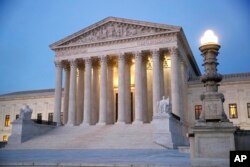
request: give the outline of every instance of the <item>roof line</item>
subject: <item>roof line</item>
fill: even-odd
[[[53,92],[54,92],[55,89],[51,88],[49,89],[42,89],[34,90],[20,91],[8,93],[0,95],[0,97],[6,96],[19,95],[29,94],[38,93]]]

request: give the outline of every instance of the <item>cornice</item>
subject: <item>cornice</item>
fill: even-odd
[[[114,41],[114,40],[106,42],[95,43],[91,44],[80,45],[57,49],[56,54],[56,58],[67,56],[77,55],[82,54],[86,54],[89,48],[93,47],[102,46],[108,46],[106,47],[112,46],[115,44],[127,43],[132,42],[136,42],[136,45],[139,47],[143,47],[151,45],[163,44],[172,43],[176,43],[177,37],[177,35],[175,35],[179,32],[172,32],[174,33],[162,34],[155,35],[149,36],[141,37],[125,39],[121,40]]]
[[[118,38],[113,39],[105,40],[97,42],[93,42],[81,44],[70,45],[64,46],[59,46],[54,48],[53,50],[57,52],[62,50],[71,49],[79,48],[94,47],[100,46],[109,45],[120,43],[124,43],[139,40],[148,39],[152,39],[156,37],[168,36],[170,36],[168,37],[177,35],[178,31],[168,31],[170,32],[156,33],[148,35],[143,35],[130,37],[120,38],[116,39]],[[170,40],[171,42],[171,39]]]
[[[34,93],[26,94],[27,93],[22,94],[14,95],[16,94],[11,95],[7,95],[3,96],[0,97],[0,102],[4,101],[17,100],[22,100],[33,99],[48,98],[54,98],[54,92],[49,92],[49,91],[47,92],[38,93]]]
[[[223,75],[223,78],[221,82],[219,83],[223,84],[226,84],[234,82],[235,84],[235,82],[242,83],[247,83],[249,82],[250,84],[250,72],[246,72],[248,73],[241,73],[231,74],[227,74]],[[202,84],[203,86],[203,84],[200,79],[200,77],[195,77],[197,78],[190,78],[190,80],[188,82],[189,85]]]
[[[180,43],[182,46],[185,52],[186,54],[187,52],[187,58],[188,58],[191,65],[195,71],[196,75],[199,76],[201,75],[201,73],[197,63],[194,57],[191,49],[188,42],[184,32],[183,29],[181,29],[179,34],[178,35],[178,39],[180,42]]]

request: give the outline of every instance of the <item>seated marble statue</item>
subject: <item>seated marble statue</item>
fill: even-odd
[[[18,117],[22,120],[30,120],[31,118],[32,113],[32,109],[28,107],[30,106],[26,105],[25,106],[25,107],[20,110],[20,117]]]
[[[158,103],[158,112],[163,113],[170,113],[170,107],[169,96],[166,100],[165,96],[163,96],[162,101],[161,99]]]

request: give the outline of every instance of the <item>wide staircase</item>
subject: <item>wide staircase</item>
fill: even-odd
[[[153,142],[152,129],[152,124],[116,124],[114,125],[108,125],[100,126],[102,125],[88,126],[80,126],[68,127],[64,126],[55,128],[47,133],[40,136],[35,137],[30,140],[18,145],[8,145],[4,148],[9,149],[165,149],[158,145]]]

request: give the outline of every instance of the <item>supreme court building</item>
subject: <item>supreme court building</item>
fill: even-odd
[[[68,125],[91,124],[89,125],[100,124],[127,123],[147,123],[151,122],[153,114],[157,108],[157,102],[164,96],[170,96],[172,104],[172,111],[184,121],[184,109],[187,105],[185,96],[184,95],[187,91],[187,78],[193,76],[199,76],[200,72],[188,45],[184,34],[181,27],[164,25],[109,17],[106,19],[61,40],[49,46],[55,51],[56,78],[55,97],[54,122],[60,123],[60,113],[63,112],[64,124]],[[62,90],[62,74],[64,72],[64,104],[61,108]]]
[[[202,103],[199,96],[205,91],[203,85],[199,79],[201,73],[196,62],[182,28],[178,26],[152,23],[112,17],[109,17],[60,40],[50,45],[50,47],[55,53],[55,61],[56,81],[55,90],[44,90],[12,93],[0,96],[0,124],[2,139],[10,134],[10,122],[16,118],[22,105],[27,104],[33,109],[32,119],[40,118],[56,122],[58,126],[75,126],[117,124],[142,124],[151,123],[159,101],[164,96],[170,98],[172,112],[179,117],[185,128],[186,133],[192,126],[202,110]],[[224,75],[224,79],[221,84],[219,91],[223,92],[225,96],[224,110],[230,120],[236,125],[244,129],[250,129],[250,73],[244,73],[240,74],[230,74]]]

